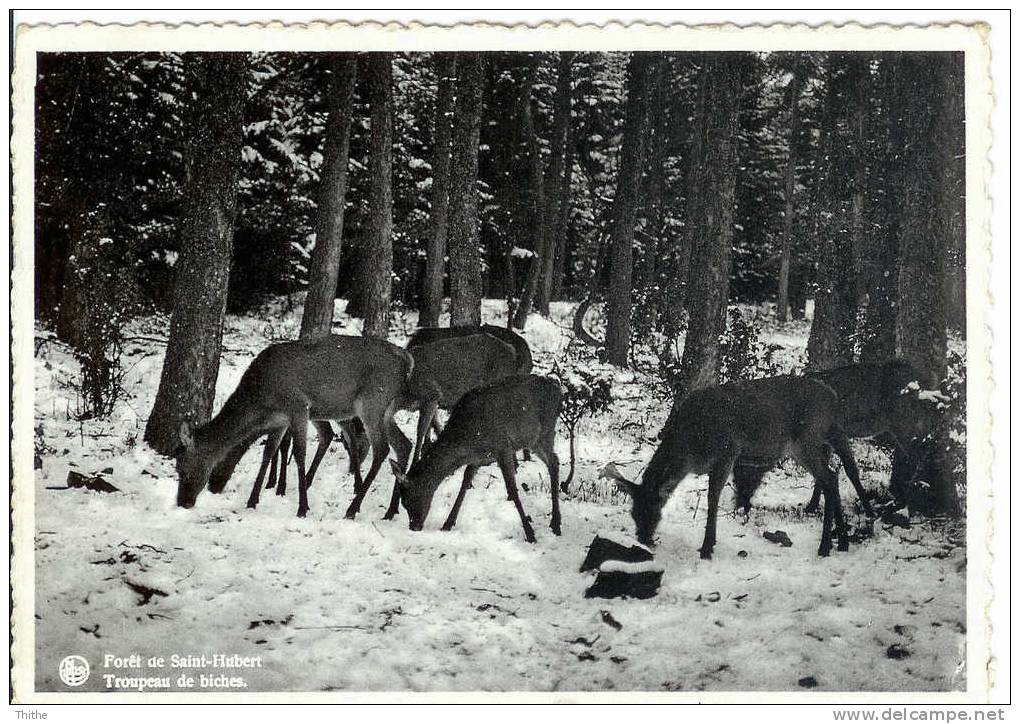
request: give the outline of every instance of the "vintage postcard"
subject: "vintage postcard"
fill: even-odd
[[[988,703],[991,658],[989,356],[989,56],[986,26],[470,25],[60,25],[17,28],[13,78],[13,698],[14,702],[561,701]]]

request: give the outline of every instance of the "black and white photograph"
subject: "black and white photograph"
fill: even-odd
[[[987,690],[988,487],[987,232],[988,57],[981,28],[962,25],[888,33],[859,28],[692,31],[684,28],[481,30],[454,27],[425,37],[411,28],[282,28],[30,28],[15,43],[13,338],[14,700],[20,701],[153,701],[302,693],[576,694],[641,693],[754,701],[758,694],[948,694],[973,703]]]

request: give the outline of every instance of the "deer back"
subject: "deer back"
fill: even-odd
[[[408,472],[409,501],[417,508],[428,505],[435,490],[443,480],[464,465],[484,465],[494,462],[500,453],[534,446],[545,436],[553,435],[560,410],[562,393],[559,384],[554,380],[536,375],[516,375],[468,392],[456,405],[438,438]]]
[[[938,383],[931,375],[917,368],[906,360],[895,359],[886,362],[854,364],[818,373],[814,376],[832,388],[840,399],[840,424],[850,437],[869,437],[888,432],[923,437],[934,425],[934,407],[918,398],[917,391],[921,389],[935,389]]]
[[[404,350],[384,340],[357,336],[331,335],[319,338],[282,343],[267,348],[253,363],[253,369],[258,362],[256,389],[266,407],[291,406],[297,401],[307,404],[313,419],[343,419],[354,415],[359,404],[369,398],[392,399],[399,391],[413,369],[413,358]]]
[[[805,377],[783,376],[729,384],[697,390],[675,403],[660,436],[662,441],[646,471],[645,478],[708,472],[722,456],[739,454],[743,460],[772,464],[789,455],[793,447],[810,438],[822,440],[836,420],[838,401],[835,393],[823,383]]]
[[[414,359],[414,369],[411,375],[409,385],[413,392],[429,389],[438,392],[440,406],[452,407],[469,391],[515,374],[517,366],[516,354],[513,348],[489,335],[480,333],[471,335],[438,340],[413,347],[408,350]]]
[[[533,357],[527,341],[521,336],[507,328],[488,324],[469,326],[420,328],[411,336],[406,345],[406,349],[410,350],[416,347],[438,341],[480,334],[487,334],[513,347],[517,358],[517,374],[529,374],[533,366]]]

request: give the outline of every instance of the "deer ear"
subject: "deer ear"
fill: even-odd
[[[192,448],[195,444],[193,434],[189,424],[187,421],[182,421],[179,428],[179,437],[183,446],[188,449]]]
[[[392,471],[397,482],[402,487],[408,486],[408,478],[397,462],[391,458],[389,461],[391,466]]]

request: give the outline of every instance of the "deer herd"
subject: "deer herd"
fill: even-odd
[[[461,486],[442,529],[452,530],[476,472],[484,465],[498,464],[528,542],[535,542],[534,532],[519,495],[515,476],[517,451],[533,452],[548,468],[551,494],[551,530],[561,533],[559,466],[554,440],[562,393],[558,381],[532,373],[532,355],[526,340],[507,328],[484,326],[418,329],[405,348],[374,338],[334,335],[270,345],[254,359],[219,413],[209,423],[194,428],[182,422],[176,459],[179,481],[176,505],[190,509],[203,489],[221,493],[243,455],[261,437],[267,438],[247,506],[255,509],[264,487],[285,493],[287,460],[292,453],[298,476],[298,517],[309,512],[308,490],[323,457],[335,436],[331,423],[338,423],[356,483],[346,518],[354,518],[391,449],[394,486],[385,518],[392,519],[403,505],[411,530],[422,530],[439,484],[463,467]],[[746,511],[765,473],[785,458],[793,458],[815,478],[809,512],[824,498],[822,535],[818,555],[830,554],[834,525],[839,552],[848,549],[848,534],[838,489],[838,471],[829,467],[830,451],[835,451],[868,514],[873,515],[847,438],[880,437],[895,446],[915,467],[920,462],[921,444],[934,425],[935,406],[930,403],[936,381],[904,360],[853,365],[809,376],[779,376],[700,389],[677,399],[659,436],[660,442],[638,485],[607,465],[608,474],[631,499],[633,520],[640,543],[651,546],[667,500],[687,475],[708,474],[708,513],[701,558],[710,558],[716,541],[716,522],[721,491],[732,476],[738,505]],[[393,418],[401,409],[420,413],[413,446]],[[311,462],[306,464],[308,423],[316,427],[318,446]],[[371,451],[371,466],[362,478],[361,465],[366,448]],[[435,412],[441,408],[451,413],[440,431]]]

